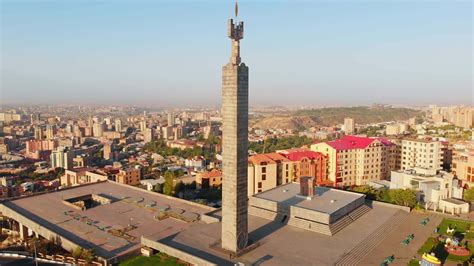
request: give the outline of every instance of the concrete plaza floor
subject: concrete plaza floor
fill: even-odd
[[[92,248],[101,257],[107,259],[123,255],[141,248],[141,237],[145,236],[152,239],[157,240],[183,230],[192,224],[175,219],[158,220],[153,217],[163,208],[182,213],[183,215],[198,216],[215,209],[200,205],[125,185],[118,184],[114,182],[103,182],[32,196],[3,202],[1,208],[7,208],[36,225],[30,230],[37,230],[34,228],[44,228],[70,240],[76,244],[86,248]],[[64,203],[65,199],[89,194],[96,194],[115,199],[112,203],[100,205],[86,210],[80,210]],[[113,235],[110,230],[122,230],[128,228],[126,232],[129,238]]]
[[[249,215],[249,238],[255,242],[259,242],[261,245],[234,260],[210,247],[220,239],[221,223],[208,224],[196,223],[179,233],[161,240],[159,242],[178,249],[220,265],[232,265],[236,262],[242,262],[248,265],[333,265],[339,258],[348,253],[361,242],[378,229],[390,223],[394,216],[403,212],[403,217],[408,214],[396,208],[374,205],[372,210],[367,213],[333,236],[328,236],[282,224],[278,221],[272,221]]]
[[[411,212],[406,218],[405,222],[400,224],[396,230],[387,235],[385,239],[362,260],[358,265],[379,265],[387,257],[391,255],[395,255],[395,261],[390,265],[407,265],[410,260],[416,255],[417,251],[431,234],[438,225],[442,221],[443,217],[437,214],[429,213],[421,213]],[[406,246],[401,243],[409,234],[414,234],[414,239]],[[430,222],[424,226],[420,224],[421,220],[429,216]],[[419,255],[418,258],[422,258]]]

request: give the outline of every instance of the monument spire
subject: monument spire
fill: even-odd
[[[243,22],[237,22],[234,24],[233,18],[229,19],[228,30],[228,37],[231,39],[232,43],[232,52],[230,62],[236,65],[239,65],[241,61],[240,54],[240,40],[243,39],[244,30],[244,26]],[[238,12],[238,5],[236,1],[235,6],[235,15],[237,18]]]
[[[237,19],[238,13],[238,1],[236,0],[235,5],[235,16]]]
[[[243,37],[243,22],[234,23],[233,19],[229,19],[228,26],[228,36],[231,40],[232,46],[232,53],[230,58],[230,62],[223,67],[222,80],[222,130],[223,134],[222,139],[222,169],[223,173],[222,196],[222,229],[221,242],[222,248],[236,254],[247,247],[248,239],[248,181],[247,179],[248,171],[248,67],[243,63],[241,63],[240,52],[240,41]],[[238,16],[238,7],[236,2],[235,7],[235,15]]]

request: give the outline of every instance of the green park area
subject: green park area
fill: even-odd
[[[173,257],[171,257],[163,253],[159,253],[149,257],[143,256],[139,256],[131,258],[121,263],[120,262],[120,266],[153,266],[157,265],[168,266],[181,266],[188,265],[184,263]]]
[[[456,263],[468,263],[473,259],[474,249],[474,221],[469,221],[453,219],[444,219],[437,228],[437,232],[427,239],[418,251],[419,255],[434,253],[435,256],[443,262],[450,261]],[[448,253],[445,247],[446,243],[454,239],[459,239],[459,245],[466,248],[470,251],[468,256],[458,256]],[[415,260],[410,261],[410,265],[414,265],[418,262]]]

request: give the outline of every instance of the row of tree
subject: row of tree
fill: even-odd
[[[417,204],[416,194],[415,191],[407,189],[389,189],[383,188],[377,189],[367,185],[359,186],[351,188],[352,191],[361,193],[365,194],[367,199],[380,201],[407,207],[414,208]]]
[[[217,188],[200,189],[197,191],[196,183],[194,180],[192,183],[186,184],[182,182],[177,180],[177,177],[175,173],[171,171],[167,171],[164,175],[165,182],[162,184],[156,184],[153,190],[156,192],[171,196],[183,198],[189,200],[194,200],[199,199],[201,203],[205,204],[209,202],[216,202],[222,198],[221,189],[216,187]]]
[[[253,142],[249,143],[249,149],[257,153],[265,153],[274,152],[277,150],[282,150],[287,149],[304,146],[305,145],[309,145],[313,143],[313,140],[305,136],[290,136],[292,137],[278,138],[268,138],[262,143]]]
[[[160,140],[150,142],[144,145],[144,151],[156,153],[166,157],[167,156],[173,156],[171,155],[178,156],[184,158],[188,158],[198,156],[203,156],[207,159],[213,159],[215,154],[211,150],[198,147],[183,149],[183,150],[176,148],[171,148],[167,146],[165,141],[160,139]]]
[[[474,187],[467,189],[464,191],[464,200],[468,202],[472,202],[470,203],[474,204]]]

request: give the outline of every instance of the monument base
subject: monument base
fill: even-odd
[[[232,251],[222,248],[221,241],[222,240],[219,240],[209,245],[209,248],[218,252],[222,254],[224,254],[231,259],[237,258],[255,249],[260,246],[260,241],[254,242],[250,239],[249,238],[248,244],[245,248],[240,250],[236,252]]]

